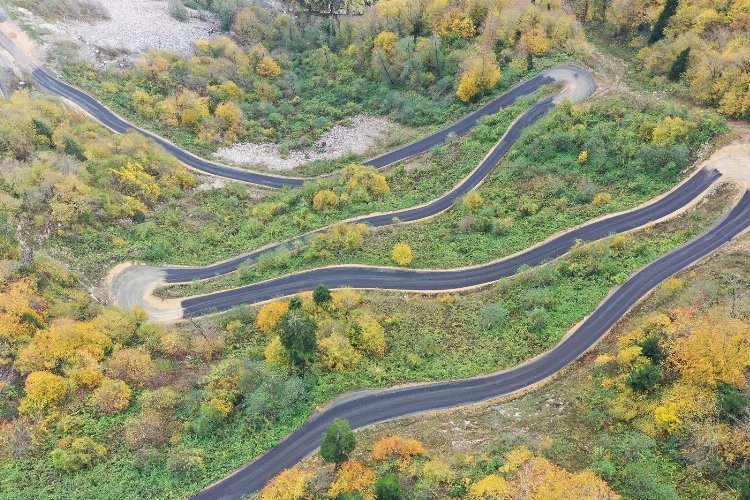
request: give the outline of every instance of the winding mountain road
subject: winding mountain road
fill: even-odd
[[[40,87],[49,92],[72,102],[113,131],[123,134],[136,131],[151,139],[166,149],[170,154],[189,167],[204,173],[229,179],[271,188],[294,187],[314,179],[279,176],[235,168],[201,158],[177,146],[173,143],[156,134],[133,125],[84,92],[60,80],[47,70],[37,67],[32,72],[35,83]],[[381,168],[422,153],[445,141],[450,134],[463,135],[474,127],[480,118],[491,115],[513,104],[520,97],[532,94],[543,86],[554,82],[555,78],[547,71],[524,81],[453,124],[414,142],[365,162],[365,165]],[[571,70],[584,73],[579,67]]]
[[[209,487],[193,498],[201,500],[235,499],[247,493],[259,490],[274,476],[283,470],[292,467],[319,447],[323,432],[335,417],[346,419],[354,429],[410,415],[472,404],[508,395],[539,383],[555,375],[582,355],[606,334],[612,326],[655,287],[664,280],[704,258],[750,227],[750,192],[746,192],[729,214],[710,230],[643,268],[608,296],[591,315],[581,323],[554,348],[522,365],[495,374],[467,379],[410,386],[365,393],[340,399],[312,418],[273,449],[233,474]]]

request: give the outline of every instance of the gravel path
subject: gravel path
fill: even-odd
[[[339,124],[321,136],[316,142],[315,147],[307,150],[291,151],[285,158],[281,153],[277,144],[271,143],[239,143],[230,147],[219,149],[215,154],[216,158],[236,164],[247,166],[259,166],[279,170],[290,170],[309,162],[318,160],[339,158],[350,153],[366,155],[378,140],[383,138],[395,125],[385,118],[365,115],[357,115],[348,120],[352,124],[349,127]]]

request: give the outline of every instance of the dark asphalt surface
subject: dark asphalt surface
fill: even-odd
[[[540,119],[554,106],[553,97],[547,97],[536,103],[519,117],[509,128],[504,136],[475,170],[453,189],[440,197],[424,205],[383,214],[366,215],[347,222],[352,223],[365,223],[372,227],[381,227],[394,224],[394,218],[401,222],[411,222],[433,216],[449,208],[484,180],[518,139],[525,129]],[[283,247],[291,249],[300,242],[305,243],[314,235],[328,230],[324,228],[317,231],[270,246],[217,264],[201,267],[165,268],[165,283],[178,283],[218,276],[237,270],[241,265],[255,262],[263,254],[277,250]]]
[[[135,127],[108,109],[92,97],[78,89],[61,81],[44,69],[38,68],[32,71],[32,75],[37,85],[51,93],[70,100],[106,126],[119,133],[126,133],[136,131],[157,142],[176,158],[188,166],[208,174],[271,188],[278,188],[299,186],[313,179],[293,178],[243,170],[205,160],[186,151],[152,132]],[[518,97],[532,94],[541,87],[555,81],[546,75],[539,75],[521,83],[457,122],[420,140],[368,161],[364,164],[380,168],[424,152],[445,140],[449,134],[462,135],[469,131],[481,117],[496,113],[500,110],[513,104]]]
[[[194,498],[199,499],[233,499],[262,488],[267,481],[284,469],[292,467],[319,447],[322,433],[335,417],[347,419],[353,429],[408,415],[472,404],[503,396],[536,384],[559,372],[587,351],[622,317],[655,286],[710,254],[750,226],[750,192],[746,192],[739,202],[726,217],[710,230],[640,270],[602,302],[597,310],[582,323],[579,328],[551,350],[523,365],[500,373],[468,379],[383,390],[347,399],[340,403],[335,403],[315,416],[276,447],[227,478],[209,487]]]
[[[240,304],[254,303],[311,290],[321,282],[331,288],[345,287],[427,291],[439,292],[486,284],[514,274],[521,265],[534,266],[565,254],[577,240],[591,241],[633,229],[671,214],[693,201],[721,176],[717,170],[702,170],[667,195],[653,203],[635,210],[586,224],[521,253],[502,260],[474,267],[452,270],[418,270],[369,266],[335,266],[299,272],[278,278],[212,294],[184,299],[181,303],[185,317],[192,317],[225,310]]]

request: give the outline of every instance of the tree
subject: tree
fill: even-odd
[[[307,364],[312,361],[315,355],[317,344],[316,334],[317,328],[316,324],[305,312],[300,309],[290,309],[282,318],[280,324],[281,331],[280,336],[281,343],[289,353],[293,366],[304,370]]]
[[[652,364],[657,365],[666,359],[666,354],[663,350],[660,343],[660,336],[654,335],[649,337],[640,344],[642,355],[651,360]]]
[[[388,474],[380,478],[379,478],[375,485],[375,496],[377,500],[401,500],[402,496],[401,488],[399,480],[397,476],[393,474]]]
[[[321,283],[314,288],[313,295],[313,300],[317,305],[322,306],[330,303],[332,299],[332,295],[330,289],[326,285]]]
[[[676,82],[680,80],[685,72],[687,68],[689,60],[690,47],[688,47],[679,52],[670,69],[667,76],[670,81]]]
[[[644,392],[651,389],[661,380],[662,370],[660,366],[654,365],[649,363],[636,368],[629,374],[626,382],[628,386],[637,391]]]
[[[747,414],[750,403],[750,399],[740,391],[729,385],[724,383],[718,383],[719,393],[717,403],[719,411],[719,416],[725,420],[731,422],[738,422],[741,418]]]
[[[649,44],[653,44],[662,39],[665,35],[664,31],[669,20],[675,13],[679,4],[679,0],[666,0],[664,7],[657,20],[650,35],[648,42]]]
[[[413,258],[412,249],[408,244],[404,243],[397,243],[393,248],[392,253],[392,257],[394,261],[399,265],[404,266],[408,266],[412,262]]]
[[[459,84],[457,91],[457,95],[461,101],[467,102],[471,101],[474,97],[482,91],[492,89],[499,83],[501,76],[501,71],[495,55],[493,51],[485,48],[479,48],[468,60],[465,65]]]
[[[337,469],[348,460],[356,445],[356,439],[351,429],[347,420],[335,418],[323,434],[320,450],[321,457],[327,462],[335,464]]]

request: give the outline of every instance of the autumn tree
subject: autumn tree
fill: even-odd
[[[323,434],[321,443],[320,452],[321,457],[326,461],[335,464],[337,469],[348,460],[356,445],[356,439],[347,421],[336,417]]]
[[[39,411],[44,411],[61,403],[66,398],[68,389],[65,379],[58,375],[44,371],[36,371],[29,374],[24,384],[25,397],[22,400],[19,408],[21,412],[29,414]]]
[[[373,458],[377,460],[384,460],[393,457],[409,458],[415,456],[424,455],[428,452],[418,440],[406,438],[396,435],[392,435],[379,439],[373,446]]]
[[[286,301],[282,301],[278,300],[264,304],[259,310],[256,319],[256,324],[260,330],[269,335],[275,332],[282,318],[289,309],[289,303]]]
[[[493,51],[483,48],[479,48],[476,52],[471,55],[465,64],[464,70],[460,79],[457,91],[457,95],[459,99],[465,102],[469,102],[482,91],[492,89],[499,83],[501,76],[501,72],[495,55]]]
[[[272,479],[261,491],[259,495],[260,500],[307,500],[312,498],[308,489],[307,484],[310,478],[308,474],[304,473],[297,468],[293,468],[284,470]]]
[[[371,498],[373,495],[373,488],[375,481],[375,476],[373,471],[368,468],[361,462],[354,459],[350,459],[343,464],[339,469],[336,479],[331,485],[327,494],[330,498],[337,498],[357,492],[364,498]]]

